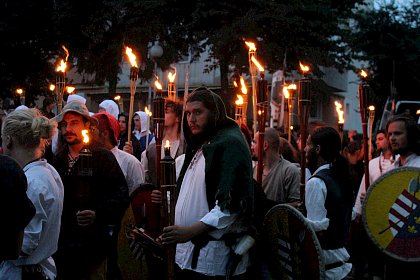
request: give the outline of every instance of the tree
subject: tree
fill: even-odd
[[[48,92],[48,83],[53,80],[53,68],[51,61],[53,54],[52,50],[56,44],[52,30],[54,25],[52,20],[53,6],[51,2],[43,1],[13,0],[15,1],[3,1],[0,10],[0,35],[2,39],[0,43],[0,97],[14,97],[14,93],[17,87],[24,88],[26,95],[26,104],[30,104],[39,95]]]
[[[376,10],[366,11],[358,15],[354,32],[352,33],[353,39],[350,43],[356,58],[362,61],[366,61],[371,74],[369,82],[373,91],[372,99],[383,105],[387,97],[391,94],[390,89],[391,83],[394,85],[398,93],[397,98],[404,99],[417,99],[420,92],[420,74],[418,70],[420,67],[420,58],[418,55],[420,52],[420,3],[412,2],[411,6],[402,8],[395,5],[388,5]]]

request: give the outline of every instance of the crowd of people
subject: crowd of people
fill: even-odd
[[[162,229],[155,241],[163,247],[176,245],[175,262],[175,279],[276,279],[276,275],[270,275],[269,264],[271,256],[265,253],[258,235],[262,229],[255,226],[263,219],[255,213],[256,200],[264,199],[265,208],[278,204],[288,204],[302,211],[308,224],[316,233],[321,246],[327,279],[402,279],[414,271],[415,265],[385,257],[369,239],[361,224],[362,206],[366,196],[363,162],[363,144],[357,133],[349,132],[344,141],[335,128],[317,125],[311,129],[305,147],[301,147],[294,134],[288,142],[288,136],[273,128],[265,128],[264,142],[260,143],[259,132],[252,136],[246,124],[239,125],[227,115],[224,103],[218,95],[205,88],[198,88],[189,94],[184,105],[177,101],[165,100],[165,116],[163,142],[169,141],[171,147],[170,156],[175,159],[177,180],[176,188],[175,223]],[[57,116],[53,112],[54,103],[47,98],[42,109],[21,108],[8,114],[1,122],[2,155],[0,155],[0,213],[6,227],[0,231],[0,279],[124,279],[119,263],[118,236],[125,231],[121,226],[124,215],[136,190],[146,183],[158,186],[156,165],[157,159],[165,156],[164,148],[156,152],[157,143],[146,113],[140,110],[131,116],[121,111],[113,100],[103,100],[97,113],[90,113],[83,98],[72,97]],[[369,184],[390,170],[403,166],[420,167],[420,134],[418,124],[408,115],[395,115],[388,122],[385,130],[376,131],[375,156],[369,163]],[[150,279],[165,278],[166,263],[146,253]],[[302,152],[306,156],[306,187],[301,189],[299,156]],[[165,197],[157,187],[150,194],[151,201],[159,207]],[[262,183],[257,182],[257,159],[262,154]],[[128,125],[130,118],[133,124],[130,132]]]

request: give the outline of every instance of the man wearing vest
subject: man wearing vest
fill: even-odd
[[[305,148],[307,165],[313,175],[308,181],[306,185],[305,196],[305,204],[307,211],[307,220],[316,232],[322,248],[325,259],[326,279],[343,279],[351,271],[352,265],[347,262],[350,257],[344,245],[348,235],[351,217],[352,205],[352,190],[349,184],[349,180],[348,165],[346,161],[340,154],[341,143],[339,134],[336,130],[330,127],[319,127],[308,138],[306,147]]]

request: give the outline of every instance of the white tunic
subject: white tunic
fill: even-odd
[[[214,238],[220,238],[224,233],[232,231],[237,224],[236,222],[237,214],[230,214],[228,210],[222,212],[217,204],[210,212],[207,200],[205,178],[205,160],[201,150],[199,150],[194,158],[191,162],[184,176],[175,211],[175,225],[188,226],[200,221],[217,229],[209,233]],[[193,271],[209,276],[221,276],[226,275],[226,269],[229,258],[230,249],[226,246],[224,241],[209,241],[209,243],[201,249],[196,267]],[[176,253],[176,262],[181,269],[187,269],[192,270],[191,264],[194,246],[191,241],[177,244]],[[245,273],[248,262],[248,256],[246,253],[243,257],[235,272],[235,275]]]
[[[136,189],[138,188],[140,184],[144,183],[145,179],[145,174],[143,166],[138,159],[134,156],[126,152],[119,150],[117,146],[116,146],[110,150],[114,155],[124,175],[128,185],[129,195]]]
[[[420,167],[420,156],[416,154],[412,154],[406,158],[406,161],[404,166],[411,167]],[[390,166],[387,171],[397,168],[402,167],[400,158],[396,160],[393,165]]]
[[[369,183],[370,185],[383,174],[385,173],[387,169],[391,166],[393,161],[392,160],[383,158],[382,153],[380,156],[373,159],[369,162]],[[354,207],[354,211],[358,214],[361,215],[362,211],[362,204],[360,198],[360,197],[362,193],[366,193],[365,182],[365,176],[364,174],[359,188],[359,189],[355,203]]]
[[[329,220],[327,217],[327,211],[325,207],[325,203],[327,194],[327,188],[323,180],[313,177],[307,181],[305,192],[305,204],[307,211],[307,220],[314,230],[316,232],[326,230],[329,225]],[[350,257],[345,247],[337,249],[329,250],[323,250],[326,265],[342,261],[343,262],[347,262]],[[352,265],[348,262],[343,265],[326,271],[326,279],[342,279],[351,272]],[[314,175],[324,169],[329,169],[329,164],[325,164],[318,168],[314,173]]]
[[[54,168],[44,160],[40,160],[28,164],[23,169],[28,181],[28,187],[27,194],[34,205],[36,209],[36,214],[24,230],[24,237],[22,247],[22,252],[29,256],[22,256],[13,261],[6,261],[0,264],[0,279],[21,279],[21,269],[18,265],[33,264],[39,264],[43,267],[44,272],[50,279],[54,279],[56,275],[56,269],[54,261],[51,256],[56,252],[60,230],[61,216],[63,206],[64,188],[60,176]]]

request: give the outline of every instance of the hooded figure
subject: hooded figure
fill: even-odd
[[[187,100],[183,123],[187,149],[184,163],[177,181],[177,200],[175,208],[175,225],[164,228],[161,238],[164,244],[176,243],[176,264],[181,268],[180,278],[186,278],[190,275],[197,274],[209,276],[241,275],[246,272],[248,257],[246,250],[241,259],[233,266],[229,266],[232,247],[247,236],[252,211],[253,189],[251,159],[250,151],[240,130],[235,121],[227,117],[224,105],[219,96],[207,89],[200,88],[191,93]]]
[[[149,117],[145,112],[141,111],[136,111],[133,116],[133,123],[134,127],[132,131],[133,137],[132,136],[133,155],[141,162],[141,155],[148,145],[149,144],[155,143],[155,138],[153,134],[147,129],[148,125],[147,124],[147,120]],[[147,143],[148,140],[148,144]]]
[[[104,111],[105,111],[115,117],[115,119],[118,119],[119,109],[117,104],[112,100],[103,100],[99,105],[99,112]]]

